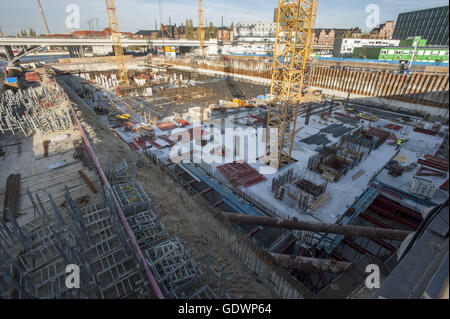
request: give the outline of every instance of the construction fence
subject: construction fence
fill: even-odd
[[[383,98],[438,107],[443,107],[447,108],[449,101],[449,78],[448,74],[430,74],[424,73],[404,74],[382,71],[365,71],[347,70],[344,68],[335,68],[315,67],[313,70],[310,85],[315,87],[351,93],[359,95]]]
[[[384,67],[377,69],[366,69],[343,66],[320,66],[316,63],[312,69],[308,84],[309,86],[351,93],[360,95],[377,97],[437,107],[447,107],[449,100],[449,79],[448,74],[439,73],[415,72],[402,74],[395,70],[389,70]],[[200,60],[197,68],[202,69],[255,77],[271,80],[272,64],[269,59],[244,59],[221,57]],[[183,58],[165,58],[163,62],[175,65],[190,67],[191,63],[189,59]]]

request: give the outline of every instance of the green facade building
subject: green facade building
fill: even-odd
[[[400,41],[399,46],[397,47],[369,47],[355,48],[353,54],[352,58],[359,59],[370,59],[386,61],[412,60],[414,55],[414,62],[432,62],[449,63],[449,51],[448,47],[427,46],[427,40],[420,37],[416,37]]]

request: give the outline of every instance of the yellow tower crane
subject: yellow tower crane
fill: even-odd
[[[286,164],[290,163],[295,136],[297,132],[296,127],[297,117],[300,105],[304,99],[303,91],[312,44],[312,34],[317,10],[318,0],[279,0],[275,43],[268,115],[266,137],[266,160],[272,167],[277,169]]]
[[[129,83],[127,71],[125,58],[122,45],[121,39],[121,35],[119,27],[117,15],[116,11],[115,0],[105,0],[108,16],[109,25],[111,32],[113,44],[114,54],[115,54],[118,71],[119,78],[121,85],[128,85]]]
[[[203,5],[202,0],[198,0],[198,38],[200,50],[200,55],[203,56],[205,55],[204,41],[205,37],[203,23]]]

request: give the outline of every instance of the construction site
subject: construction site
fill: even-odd
[[[58,63],[29,63],[11,66],[8,71],[18,79],[16,84],[3,86],[0,92],[0,259],[0,298],[87,299],[277,299],[440,298],[448,296],[449,99],[448,68],[413,65],[407,74],[387,64],[323,63],[310,58],[311,36],[317,14],[318,0],[279,1],[274,58],[210,55],[206,54],[201,32],[195,54],[180,57],[124,56],[114,1],[105,1],[114,45],[114,57],[61,59]],[[371,288],[366,286],[367,265],[377,265],[381,274],[381,287]],[[80,276],[78,289],[68,286],[68,265],[78,265]],[[203,27],[202,1],[198,1],[199,30]]]

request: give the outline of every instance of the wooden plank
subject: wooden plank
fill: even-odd
[[[364,95],[370,96],[370,90],[373,85],[373,81],[375,73],[371,72],[369,74],[369,79],[364,92]]]
[[[428,88],[426,94],[424,94],[424,100],[433,102],[432,98],[434,94],[434,88],[438,79],[438,76],[434,75],[432,75],[430,83]],[[426,98],[426,95],[428,95],[428,98]]]
[[[383,71],[378,84],[377,87],[376,94],[375,94],[377,97],[380,96],[381,90],[387,75],[387,72],[385,71]]]
[[[80,176],[86,184],[91,190],[94,194],[98,193],[97,189],[96,188],[92,183],[90,180],[82,170],[79,170],[78,172]]]
[[[353,71],[348,71],[348,75],[346,80],[345,83],[344,88],[345,92],[349,92],[349,90],[351,83],[353,79]]]
[[[365,172],[365,170],[361,170],[352,176],[352,180],[354,181],[364,174]]]
[[[398,83],[400,80],[401,74],[394,74],[394,78],[393,76],[392,81],[393,82],[387,95],[390,98],[392,98],[393,93],[397,90],[398,84]]]
[[[415,74],[411,77],[413,77],[411,80],[409,86],[408,84],[408,89],[405,93],[405,98],[408,99],[409,99],[410,96],[412,92],[413,92],[418,81],[419,79],[420,81],[420,74]]]
[[[354,80],[351,88],[351,93],[356,93],[356,88],[358,84],[358,80],[360,76],[361,73],[359,72],[355,72]]]
[[[400,77],[399,85],[397,87],[393,95],[396,97],[401,94],[402,89],[403,91],[403,86],[407,77],[406,75],[402,74]]]
[[[420,90],[420,95],[418,98],[419,101],[423,101],[425,100],[425,96],[429,89],[430,85],[431,85],[433,76],[431,74],[427,74],[426,77],[426,78]]]
[[[389,73],[388,77],[387,77],[385,82],[380,96],[385,97],[386,95],[387,90],[391,84],[391,79],[393,75],[392,73]]]
[[[328,85],[327,85],[329,89],[334,89],[334,81],[336,80],[337,74],[337,70],[331,69],[330,68],[328,83]]]
[[[338,88],[339,91],[343,91],[343,89],[345,78],[348,72],[347,70],[343,70],[341,76],[339,77]]]
[[[419,100],[419,96],[421,92],[422,88],[422,87],[427,76],[426,74],[421,74],[421,77],[417,85],[414,89],[413,96],[412,94],[412,98],[414,101],[418,101]]]
[[[361,71],[361,75],[359,80],[359,84],[357,90],[357,94],[362,95],[362,89],[364,85],[365,81],[365,77],[367,76],[367,73],[363,71]]]
[[[317,198],[310,207],[312,211],[316,211],[319,208],[330,198],[330,194],[328,193],[324,193],[320,195]]]
[[[381,72],[377,71],[375,74],[373,82],[370,89],[370,96],[375,96],[375,93],[380,80]]]
[[[374,81],[375,83],[376,73],[374,72],[370,72],[370,77],[369,84],[366,91],[366,95],[371,96],[372,92],[372,88],[375,84]]]
[[[341,77],[342,71],[342,69],[338,70],[335,70],[336,75],[334,80],[333,82],[333,86],[332,88],[337,90],[338,88],[339,81]]]
[[[320,68],[318,72],[318,76],[317,80],[318,82],[318,86],[324,88],[324,77],[326,70],[325,68]]]

